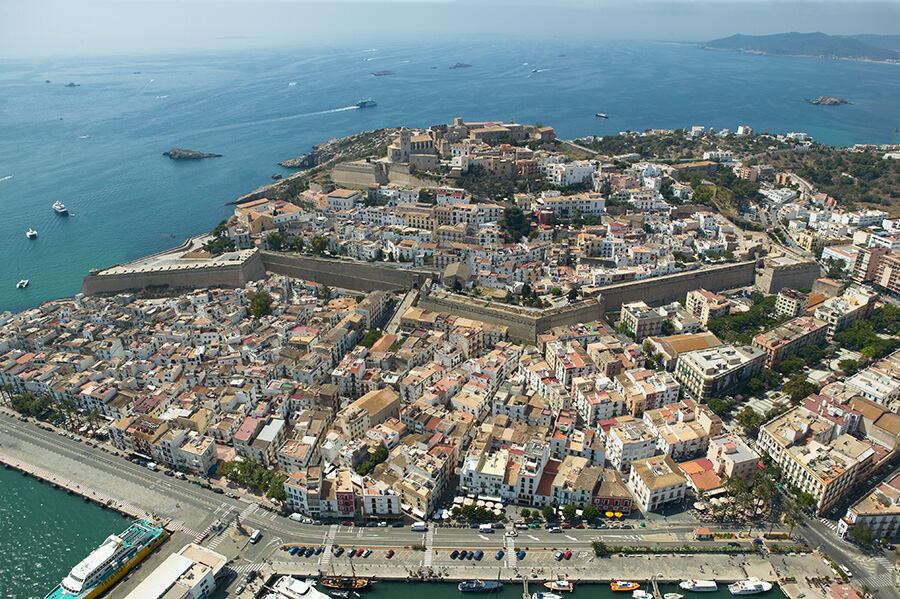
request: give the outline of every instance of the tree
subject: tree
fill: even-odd
[[[274,300],[268,292],[261,290],[256,293],[251,297],[249,309],[250,313],[253,317],[258,318],[271,314],[271,306]]]
[[[578,296],[578,292],[577,288],[571,288],[568,293],[567,295],[567,299],[571,302],[575,302],[577,300]]]
[[[323,284],[318,286],[318,294],[320,298],[327,302],[332,298],[332,290],[326,285]]]
[[[520,513],[521,513],[521,517],[524,519],[528,519],[532,516],[531,510],[527,508],[523,508]]]
[[[304,242],[303,238],[299,236],[294,236],[291,241],[291,246],[293,250],[298,253],[302,253],[304,249]]]
[[[777,368],[778,372],[789,376],[800,372],[807,363],[800,357],[793,356],[785,359],[779,364]]]
[[[575,505],[568,504],[563,507],[562,512],[563,516],[565,520],[570,521],[576,517],[577,511]]]
[[[278,231],[273,231],[266,236],[265,241],[268,248],[274,251],[279,251],[284,248],[285,243],[285,239],[282,233]]]
[[[849,376],[857,372],[860,366],[859,362],[857,360],[849,359],[840,360],[838,364],[841,371],[847,376]]]
[[[611,556],[611,550],[604,542],[600,541],[592,541],[592,548],[596,556],[602,558]]]
[[[555,520],[555,510],[550,505],[542,507],[541,513],[545,521],[551,521]]]
[[[745,431],[749,435],[754,438],[755,438],[759,428],[762,424],[764,420],[763,416],[748,406],[737,413],[735,420]]]
[[[708,407],[717,415],[721,416],[729,412],[733,405],[733,401],[722,398],[710,398],[707,403]]]
[[[859,545],[868,546],[874,542],[875,538],[875,533],[869,526],[864,523],[859,523],[852,526],[849,530],[849,535],[852,540]]]
[[[520,208],[514,206],[508,207],[504,210],[504,214],[499,224],[502,231],[507,242],[514,243],[519,242],[522,237],[526,237],[530,232],[530,223]]]
[[[587,504],[582,511],[582,516],[583,520],[590,522],[600,517],[600,511],[595,505],[591,504]]]
[[[329,245],[328,240],[324,237],[320,235],[317,235],[311,238],[310,243],[311,251],[317,255],[321,255],[328,249]]]
[[[808,396],[818,391],[818,387],[814,384],[809,382],[801,375],[796,375],[783,385],[782,391],[790,396],[792,402],[797,403],[804,399]]]

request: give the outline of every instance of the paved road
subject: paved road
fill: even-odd
[[[896,572],[892,570],[890,561],[882,556],[864,554],[851,543],[840,538],[824,523],[815,519],[807,518],[801,526],[797,529],[811,547],[818,548],[837,563],[846,567],[851,571],[856,582],[864,584],[876,592],[876,596],[882,599],[900,599],[900,592],[897,585]]]

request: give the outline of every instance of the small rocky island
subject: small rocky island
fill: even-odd
[[[850,104],[850,102],[844,99],[834,96],[817,96],[819,97],[805,100],[810,104],[815,105],[819,105],[832,106]]]
[[[449,68],[452,69],[460,69],[469,68],[473,65],[466,63],[458,62]]]
[[[221,154],[212,153],[208,153],[182,148],[171,148],[171,149],[163,153],[163,155],[173,160],[199,160],[209,158],[223,157]]]

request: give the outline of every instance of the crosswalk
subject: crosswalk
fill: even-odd
[[[507,561],[508,567],[513,568],[517,567],[517,560],[515,548],[515,537],[506,537],[506,551]]]
[[[862,580],[863,584],[870,588],[875,589],[895,587],[900,585],[900,577],[895,573],[883,573],[868,577]]]
[[[855,564],[859,569],[864,571],[868,576],[862,579],[863,583],[872,588],[885,588],[893,586],[900,586],[900,573],[893,569],[893,565],[890,560],[882,556],[866,556],[855,561]]]
[[[433,527],[429,527],[425,535],[425,552],[423,562],[423,567],[431,567],[433,559],[433,547],[434,529]]]
[[[325,538],[324,549],[320,557],[320,564],[324,566],[329,565],[333,554],[333,549],[335,537],[338,530],[338,525],[332,523],[329,528]]]
[[[263,568],[265,564],[261,563],[251,563],[239,565],[233,568],[235,572],[240,574],[245,573],[252,571],[258,571]]]
[[[820,518],[820,522],[825,526],[837,534],[838,527],[836,522],[825,518]]]

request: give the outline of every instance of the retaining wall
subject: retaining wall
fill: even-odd
[[[328,259],[268,252],[261,252],[265,271],[286,276],[314,281],[328,286],[367,292],[378,290],[390,291],[407,289],[419,286],[434,274],[427,271],[384,266],[378,264],[340,259]]]

